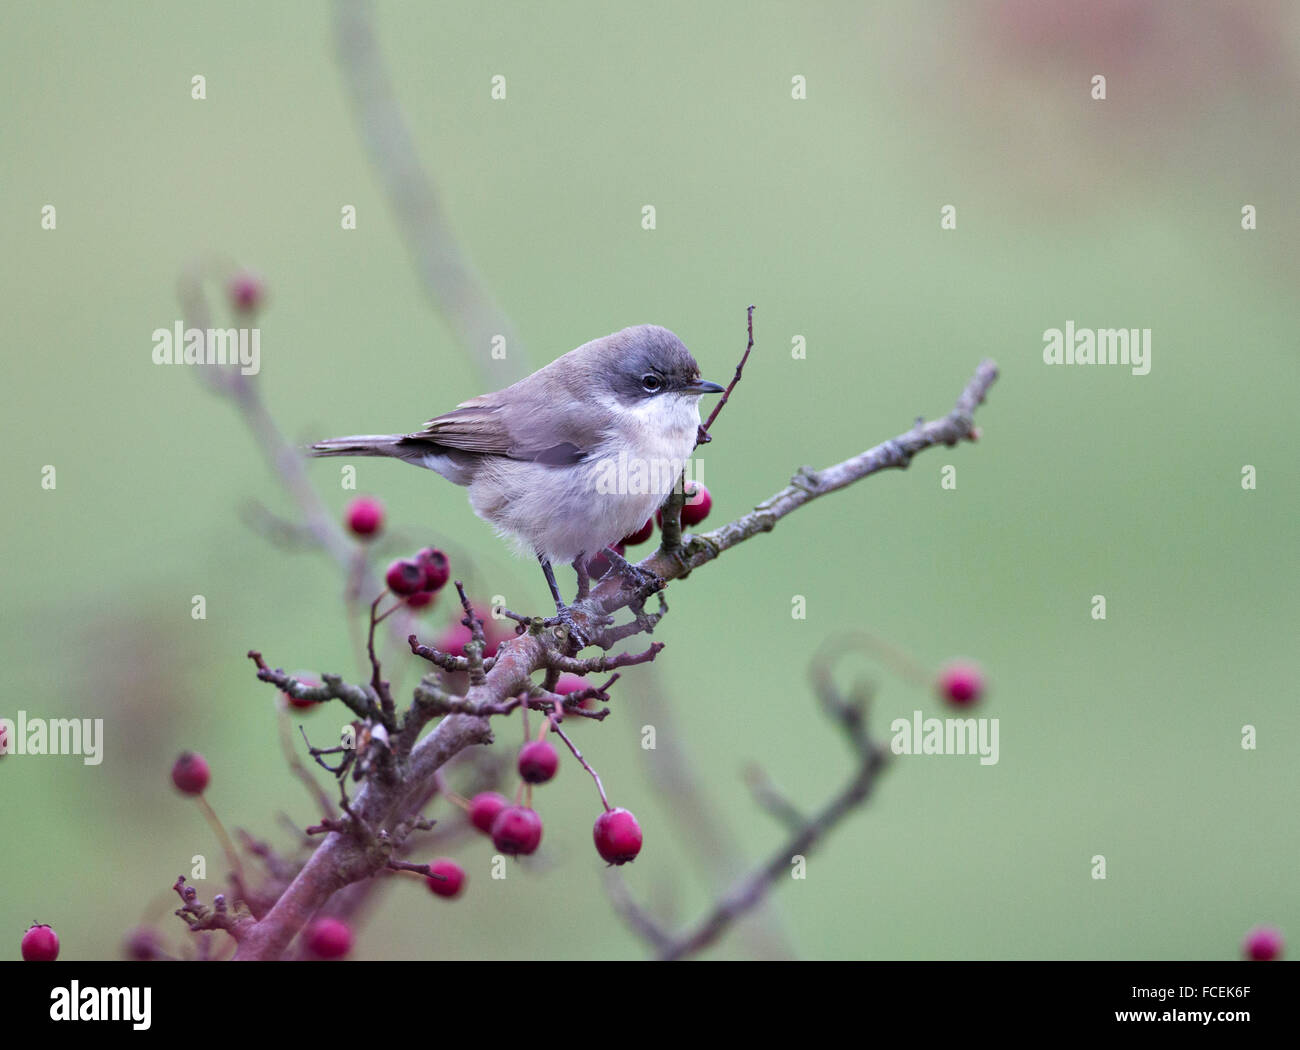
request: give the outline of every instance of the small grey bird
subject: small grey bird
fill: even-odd
[[[434,471],[458,485],[467,486],[473,512],[515,543],[517,551],[537,555],[560,614],[566,613],[552,569],[553,562],[572,563],[585,586],[584,558],[603,551],[620,570],[630,568],[610,547],[642,526],[663,503],[696,445],[699,425],[698,396],[723,391],[722,385],[702,380],[697,362],[676,334],[657,325],[640,325],[588,342],[501,391],[474,397],[410,434],[349,436],[322,441],[311,447],[316,456],[379,456],[396,458]]]

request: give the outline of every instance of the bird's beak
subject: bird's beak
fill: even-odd
[[[684,386],[684,392],[691,394],[700,395],[708,393],[719,393],[723,392],[725,388],[719,384],[708,381],[700,380],[696,380]]]

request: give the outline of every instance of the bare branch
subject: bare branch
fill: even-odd
[[[511,377],[493,369],[504,368],[521,375],[530,371],[524,346],[462,253],[444,213],[435,186],[420,163],[413,140],[387,74],[374,29],[375,7],[367,0],[335,0],[335,34],[342,75],[351,93],[359,128],[398,221],[395,226],[404,233],[424,289],[473,360],[490,389]],[[504,338],[510,348],[504,364],[498,364],[490,352],[493,338]]]
[[[853,775],[842,789],[809,820],[799,820],[792,807],[783,798],[777,809],[783,820],[793,825],[788,839],[760,866],[736,882],[703,918],[678,935],[668,935],[641,909],[633,903],[618,877],[611,875],[607,882],[616,911],[649,942],[659,959],[674,960],[693,955],[714,942],[742,916],[758,905],[779,878],[789,873],[793,858],[805,856],[853,810],[870,798],[887,753],[869,738],[859,707],[843,702],[828,707],[828,712],[851,739],[860,758]]]

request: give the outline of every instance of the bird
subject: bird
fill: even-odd
[[[586,592],[585,558],[601,553],[634,583],[641,577],[612,547],[651,518],[678,480],[700,436],[699,397],[725,389],[701,378],[700,367],[680,338],[667,328],[644,323],[582,344],[509,387],[466,400],[412,433],[344,436],[315,442],[308,452],[315,457],[357,456],[394,458],[430,470],[467,489],[471,508],[520,554],[536,556],[542,567],[560,620],[584,642],[561,596],[552,565],[569,563],[578,574],[580,596]]]

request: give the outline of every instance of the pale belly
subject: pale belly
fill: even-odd
[[[513,541],[521,554],[542,554],[556,564],[571,562],[581,554],[591,555],[640,528],[659,508],[677,480],[695,444],[698,413],[692,403],[689,415],[682,412],[670,427],[641,442],[613,451],[607,445],[576,465],[558,467],[518,461],[485,464],[477,473],[468,493],[475,513]]]

